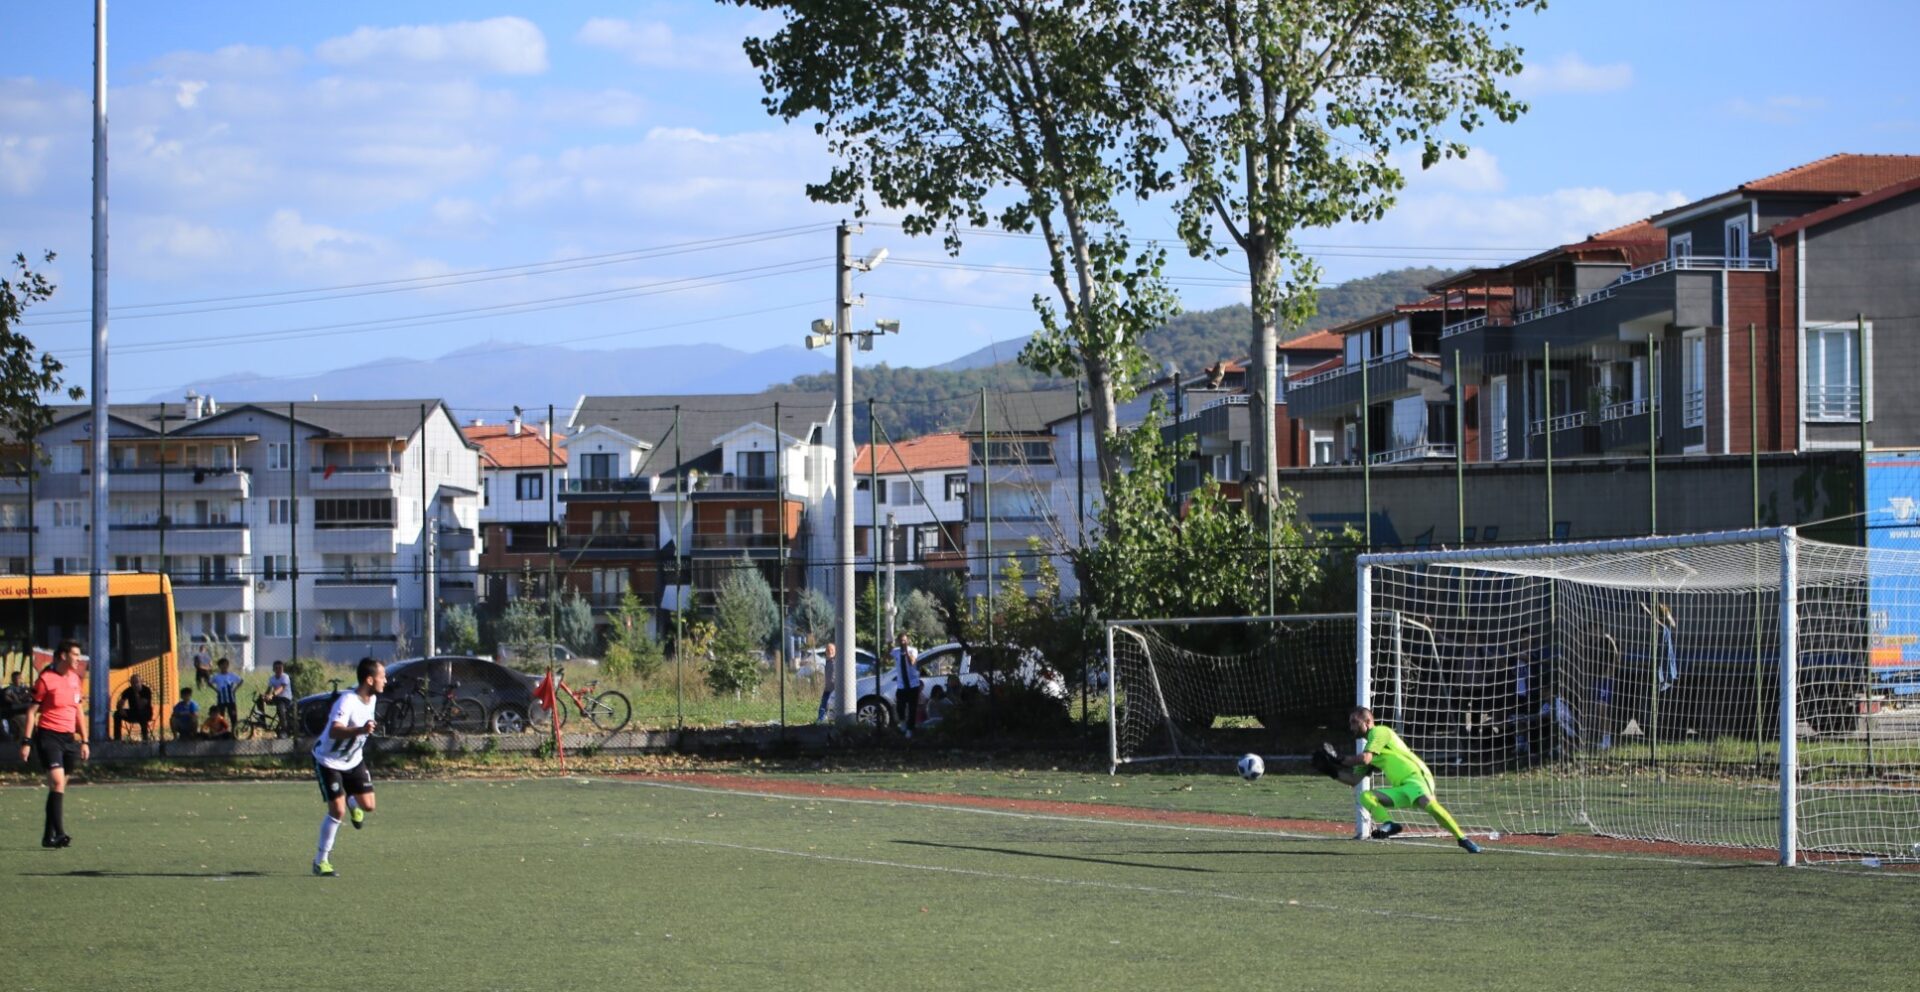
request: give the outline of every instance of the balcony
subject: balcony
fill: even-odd
[[[1589,424],[1588,411],[1578,411],[1543,420],[1533,420],[1529,426],[1529,456],[1536,458],[1544,457],[1547,450],[1546,440],[1550,434],[1552,452],[1555,459],[1596,454],[1600,453],[1600,436],[1595,426]]]
[[[158,493],[164,489],[169,494],[193,495],[210,494],[247,498],[250,494],[250,470],[243,467],[150,466],[152,467],[109,468],[109,488],[113,495]],[[83,469],[81,473],[81,488],[83,492],[91,492],[91,469]]]
[[[438,546],[441,551],[452,552],[472,551],[477,547],[477,541],[475,531],[469,528],[447,527],[443,526],[438,529]]]
[[[310,470],[309,489],[314,492],[392,492],[398,483],[400,471],[395,465],[375,465],[313,466]]]
[[[470,579],[445,579],[438,583],[438,600],[449,605],[473,605],[477,600],[477,590],[475,581]]]
[[[606,611],[618,609],[621,605],[623,598],[626,594],[626,590],[616,590],[612,591],[589,591],[583,595],[592,609]]]
[[[313,533],[314,549],[321,553],[350,554],[393,554],[396,549],[396,536],[391,524],[372,524],[343,526],[316,524]]]
[[[0,527],[0,557],[19,557],[28,555],[29,545],[35,543],[34,536],[40,528],[36,527],[31,528],[21,525],[15,526]]]
[[[109,547],[113,554],[160,554],[163,535],[166,554],[196,554],[248,556],[251,552],[251,528],[247,522],[140,522],[136,523],[109,523]]]
[[[1643,397],[1608,404],[1601,408],[1600,419],[1602,423],[1617,421],[1635,417],[1643,417],[1649,414],[1650,406],[1649,399]]]
[[[699,533],[692,535],[692,548],[696,551],[742,551],[757,550],[776,551],[780,546],[780,535],[776,533]],[[790,539],[788,543],[789,549],[794,542]]]
[[[398,578],[394,577],[331,577],[314,580],[312,608],[324,610],[368,610],[385,611],[395,609],[399,604]]]
[[[1703,426],[1705,421],[1705,389],[1696,389],[1687,391],[1683,396],[1681,403],[1683,418],[1683,427],[1691,428]]]
[[[1456,445],[1448,443],[1419,443],[1372,454],[1370,460],[1372,464],[1394,464],[1439,459],[1453,460],[1456,456]]]
[[[1326,415],[1356,408],[1364,401],[1378,402],[1442,385],[1442,377],[1439,357],[1404,351],[1367,360],[1364,396],[1359,365],[1346,365],[1317,374],[1290,385],[1286,393],[1289,412],[1295,419]]]
[[[607,478],[572,478],[556,481],[558,495],[561,500],[576,498],[611,497],[615,498],[645,496],[654,491],[654,479],[646,477],[611,477]]]
[[[1512,319],[1505,315],[1483,315],[1444,325],[1439,336],[1443,340],[1489,327],[1511,327]]]
[[[649,557],[658,550],[658,537],[651,532],[624,532],[604,533],[566,534],[561,537],[561,546],[569,554],[587,557],[619,557],[624,558]]]
[[[247,612],[253,609],[254,592],[251,580],[245,576],[231,575],[203,577],[196,575],[173,575],[172,582],[176,610],[183,613],[200,612]]]
[[[964,569],[968,567],[968,561],[965,551],[948,549],[944,550],[927,551],[920,556],[920,561],[927,569]]]
[[[774,476],[754,476],[723,474],[719,475],[702,475],[692,479],[691,492],[695,495],[734,494],[773,494],[779,490],[779,479]]]

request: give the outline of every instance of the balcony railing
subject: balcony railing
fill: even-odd
[[[1705,390],[1690,390],[1683,397],[1682,403],[1683,413],[1683,426],[1688,427],[1702,426],[1704,422],[1705,406]]]
[[[248,576],[237,574],[223,574],[207,575],[175,573],[169,577],[172,585],[182,587],[239,587],[247,585],[250,580]]]
[[[728,534],[693,534],[693,548],[698,549],[771,549],[779,547],[780,536],[776,533]]]
[[[1773,258],[1733,258],[1710,256],[1682,256],[1666,259],[1623,273],[1607,286],[1588,294],[1525,311],[1512,318],[1516,325],[1555,315],[1613,297],[1617,290],[1627,285],[1671,271],[1692,270],[1744,270],[1771,271],[1777,266]]]
[[[1508,432],[1502,427],[1490,430],[1491,459],[1496,461],[1505,460],[1508,456]]]
[[[1609,422],[1647,414],[1650,404],[1647,398],[1642,397],[1608,404],[1601,408],[1600,416],[1601,422]]]
[[[316,578],[314,584],[318,586],[392,586],[398,584],[398,577],[389,575],[385,576],[357,575],[353,576],[337,576]]]
[[[1557,432],[1584,426],[1587,422],[1588,418],[1585,410],[1573,413],[1560,415],[1549,419],[1531,421],[1530,428],[1530,434],[1543,434],[1549,431]]]
[[[390,474],[399,470],[391,464],[367,465],[335,465],[317,464],[310,467],[310,472],[323,475],[334,474],[364,474],[375,473]]]
[[[1811,382],[1806,385],[1805,403],[1806,419],[1810,421],[1832,421],[1855,422],[1860,418],[1861,402],[1860,387],[1856,384],[1828,384]]]
[[[658,546],[658,536],[649,532],[604,532],[600,533],[567,534],[562,537],[562,547],[574,550],[605,549],[652,549]]]
[[[245,530],[251,525],[246,521],[196,521],[149,520],[143,519],[139,521],[110,521],[110,527],[115,530],[136,531],[155,531],[163,529],[174,531],[222,530]]]
[[[1360,364],[1347,364],[1309,377],[1296,383],[1293,388],[1300,388],[1316,384],[1335,380],[1359,370]],[[1412,352],[1408,350],[1401,350],[1385,355],[1372,357],[1366,360],[1366,365],[1376,367],[1411,356]]]
[[[1168,424],[1193,420],[1205,412],[1216,408],[1228,406],[1246,406],[1251,398],[1248,394],[1234,394],[1217,398],[1196,407],[1189,405],[1179,417],[1170,416],[1166,418]]]
[[[698,493],[727,492],[772,492],[778,489],[779,479],[775,476],[753,476],[725,474],[723,475],[701,475],[693,480],[692,491]]]
[[[1441,335],[1443,339],[1466,333],[1489,326],[1507,326],[1510,322],[1510,318],[1505,316],[1495,316],[1481,315],[1446,325],[1442,328]]]
[[[653,491],[653,479],[645,477],[607,477],[603,478],[573,478],[558,480],[561,494],[610,494],[649,493]]]
[[[1455,457],[1456,446],[1451,444],[1421,443],[1397,448],[1373,454],[1370,462],[1374,464],[1389,464],[1442,458],[1451,459]]]
[[[321,642],[394,642],[398,639],[394,633],[352,633],[323,633],[315,635],[315,640]]]
[[[615,609],[619,608],[626,593],[623,589],[619,591],[589,591],[584,595],[592,609]]]

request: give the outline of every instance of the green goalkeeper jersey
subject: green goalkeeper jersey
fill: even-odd
[[[1371,763],[1385,778],[1389,786],[1396,786],[1417,778],[1430,783],[1432,779],[1431,771],[1421,758],[1411,750],[1394,730],[1377,722],[1368,732],[1364,751],[1373,754]]]

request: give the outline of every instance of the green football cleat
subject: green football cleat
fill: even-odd
[[[328,860],[312,863],[312,872],[315,876],[322,877],[336,877],[335,870]]]
[[[362,829],[366,814],[364,810],[356,806],[349,809],[349,818],[354,830]]]

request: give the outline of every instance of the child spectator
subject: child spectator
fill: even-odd
[[[182,687],[179,694],[179,700],[173,708],[170,720],[170,729],[177,739],[195,739],[198,735],[198,704],[192,700],[193,689],[189,687]]]

